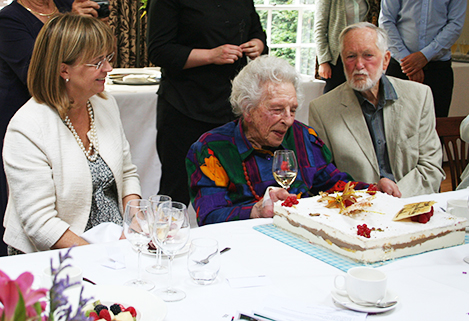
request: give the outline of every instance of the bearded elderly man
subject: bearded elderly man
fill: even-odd
[[[340,35],[340,49],[345,71],[347,82],[329,93],[318,98],[310,103],[309,124],[314,127],[332,153],[333,161],[339,170],[348,172],[356,179],[369,182],[376,182],[383,179],[397,183],[398,190],[391,192],[394,196],[405,197],[438,192],[442,180],[445,176],[441,167],[442,159],[442,149],[435,127],[435,115],[431,90],[428,86],[413,82],[385,76],[384,73],[390,61],[390,53],[387,49],[387,35],[383,30],[369,23],[359,23],[345,28]]]
[[[281,58],[262,56],[251,62],[244,68],[233,81],[231,100],[234,112],[240,118],[208,132],[201,136],[198,141],[191,146],[186,159],[186,168],[189,176],[191,201],[197,214],[198,225],[235,220],[273,216],[273,201],[286,199],[290,194],[281,188],[270,189],[265,198],[262,198],[270,186],[279,186],[275,181],[272,172],[273,154],[276,150],[287,149],[294,151],[298,162],[298,175],[288,191],[293,194],[305,196],[323,191],[333,191],[342,190],[345,183],[353,179],[346,173],[341,172],[330,162],[329,151],[312,128],[295,120],[295,113],[298,106],[297,96],[301,98],[300,87],[300,77],[293,67]],[[386,181],[378,183],[378,189],[382,190],[390,188]],[[368,184],[356,181],[356,189],[366,188]]]

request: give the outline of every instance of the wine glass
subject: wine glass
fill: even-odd
[[[186,295],[183,291],[173,288],[172,283],[172,264],[175,254],[183,248],[188,241],[190,232],[190,225],[187,208],[183,203],[172,201],[170,207],[162,207],[157,213],[156,219],[154,223],[153,234],[157,244],[169,258],[168,271],[168,287],[156,291],[155,294],[157,295],[165,301],[170,302],[179,301],[185,298]]]
[[[125,285],[141,288],[146,290],[150,290],[154,288],[154,284],[149,281],[143,280],[141,276],[141,254],[143,247],[147,246],[151,238],[149,225],[148,224],[148,219],[151,214],[151,206],[149,201],[144,199],[135,199],[128,202],[125,209],[123,221],[124,230],[124,234],[127,240],[137,249],[138,257],[138,278],[126,282]]]
[[[280,186],[281,185],[284,189],[288,190],[296,178],[298,170],[298,167],[296,157],[293,150],[278,150],[274,152],[274,157],[272,167],[273,176]]]
[[[164,206],[169,208],[171,205],[171,200],[172,200],[170,196],[162,195],[153,195],[149,197],[152,210],[152,219],[149,223],[150,229],[152,230],[154,223],[155,218],[159,209]],[[157,251],[156,256],[156,260],[155,264],[147,267],[146,271],[153,274],[162,274],[167,273],[167,267],[161,264],[161,256],[162,258],[161,248],[157,245],[156,241],[153,237],[154,233],[151,233],[152,237],[153,244],[155,245]]]

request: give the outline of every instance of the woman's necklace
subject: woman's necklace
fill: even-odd
[[[33,14],[38,15],[42,17],[45,17],[49,18],[57,12],[58,10],[57,6],[55,6],[55,8],[53,12],[47,14],[38,12],[33,10],[25,5],[24,5],[22,1],[18,0],[19,5],[20,4],[27,10]]]
[[[245,178],[247,182],[247,184],[251,192],[256,200],[257,201],[259,201],[263,198],[259,196],[258,196],[253,187],[248,174],[247,171],[247,169],[244,161],[243,160],[242,164]]]
[[[94,115],[92,107],[90,102],[88,100],[87,105],[90,121],[90,129],[89,136],[90,143],[89,148],[90,149],[86,150],[83,143],[81,139],[74,128],[68,116],[66,116],[64,121],[65,123],[72,133],[78,144],[84,153],[87,159],[93,162],[97,159],[99,152],[99,146],[97,134],[94,119]],[[95,153],[92,154],[93,148]]]

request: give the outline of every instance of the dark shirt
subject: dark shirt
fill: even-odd
[[[386,137],[384,125],[384,119],[383,110],[386,106],[386,101],[392,101],[397,99],[397,94],[389,81],[385,75],[383,75],[380,80],[379,89],[379,99],[378,104],[376,107],[368,100],[362,96],[360,92],[354,91],[358,99],[363,112],[374,147],[378,161],[381,178],[387,178],[393,181],[395,181],[390,164],[388,151],[387,148]]]
[[[3,143],[3,138],[9,121],[14,114],[30,97],[27,87],[26,81],[28,68],[36,38],[43,25],[41,21],[14,0],[11,4],[0,10],[0,115],[0,139]],[[61,12],[70,11],[72,7],[73,0],[54,0],[55,4]]]
[[[232,64],[220,65],[211,64],[187,69],[183,69],[192,49],[211,49],[226,44],[240,45],[254,38],[260,39],[265,45],[264,53],[267,53],[266,38],[252,0],[231,0],[227,1],[215,0],[154,0],[150,2],[148,25],[148,51],[151,62],[162,67],[162,78],[158,93],[180,112],[191,118],[208,123],[222,124],[234,119],[229,101],[231,90],[231,80],[247,62],[246,56]]]

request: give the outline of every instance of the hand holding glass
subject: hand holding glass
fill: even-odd
[[[123,221],[124,229],[124,234],[127,240],[137,249],[138,257],[138,278],[126,282],[125,285],[130,286],[138,287],[146,290],[150,290],[154,288],[154,284],[149,281],[143,280],[141,276],[141,270],[140,266],[142,249],[147,246],[151,238],[150,232],[150,228],[148,224],[148,219],[151,214],[151,210],[150,201],[143,199],[135,199],[128,202],[125,209]]]
[[[155,294],[157,295],[165,301],[170,302],[182,300],[186,296],[184,292],[172,287],[172,264],[175,254],[183,248],[189,240],[190,228],[190,224],[186,205],[179,202],[171,202],[171,207],[162,207],[157,213],[153,229],[153,238],[157,243],[157,244],[169,258],[168,271],[168,278],[169,280],[168,287],[156,291]]]
[[[296,157],[293,150],[277,150],[274,154],[274,158],[272,168],[273,175],[275,179],[284,189],[288,190],[296,178],[298,170],[298,167]]]

